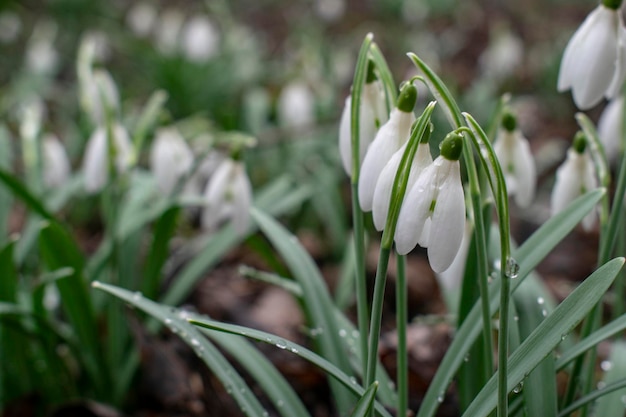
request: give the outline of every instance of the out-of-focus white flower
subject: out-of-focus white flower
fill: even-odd
[[[515,195],[515,200],[517,205],[522,208],[529,206],[534,197],[536,178],[536,169],[534,161],[528,141],[517,127],[515,119],[510,113],[506,113],[503,118],[503,122],[499,130],[495,144],[494,149],[503,171],[509,195]]]
[[[391,158],[382,170],[377,182],[374,193],[372,212],[374,224],[378,231],[382,231],[386,224],[395,177],[407,144],[405,143]],[[406,189],[410,190],[422,171],[427,167],[433,163],[433,161],[428,143],[419,143],[412,164]]]
[[[85,110],[89,115],[95,125],[102,126],[106,123],[106,109],[108,108],[111,112],[111,116],[114,117],[119,113],[120,102],[118,90],[114,81],[110,74],[105,69],[97,69],[89,73],[88,77],[81,83],[82,101]]]
[[[618,96],[607,105],[600,118],[598,124],[598,134],[604,148],[607,159],[611,162],[616,162],[618,156],[624,149],[624,135],[623,131],[624,117],[624,100],[623,96]]]
[[[372,82],[366,83],[363,87],[359,117],[359,136],[360,162],[362,162],[369,146],[374,139],[379,127],[385,123],[388,118],[385,106],[385,98],[380,83],[375,80]],[[343,166],[346,173],[351,176],[352,157],[351,136],[351,114],[352,96],[346,97],[346,100],[340,122],[339,135],[339,148]]]
[[[209,179],[226,158],[226,157],[221,151],[210,151],[203,159],[187,181],[183,193],[187,196],[192,197],[201,196],[206,187]]]
[[[157,18],[157,12],[154,6],[151,2],[138,2],[129,10],[126,18],[126,22],[128,26],[135,35],[139,37],[147,37],[153,29]]]
[[[44,74],[50,74],[56,70],[59,59],[58,54],[53,44],[56,37],[57,27],[53,22],[45,22],[37,24],[27,46],[26,55],[26,65],[29,70],[35,73]]]
[[[184,54],[187,59],[194,62],[204,62],[214,56],[219,52],[220,40],[220,34],[214,23],[206,16],[201,15],[190,18],[183,28],[182,33],[181,45]]]
[[[107,61],[109,59],[111,52],[108,36],[105,32],[98,30],[91,30],[84,34],[83,38],[87,41],[93,43],[94,53],[94,57],[96,61],[101,62]]]
[[[570,40],[565,50],[561,63],[558,82],[558,91],[565,91],[572,88],[573,97],[577,107],[584,110],[593,107],[601,101],[603,97],[612,98],[622,86],[626,69],[626,31],[619,11],[601,4],[592,11]]]
[[[398,105],[392,111],[388,120],[379,130],[367,151],[361,167],[358,188],[359,203],[363,211],[372,211],[375,190],[380,174],[395,152],[399,150],[408,140],[411,126],[415,120],[413,110],[417,97],[417,89],[412,85],[406,85],[403,89],[398,100]]]
[[[223,221],[230,219],[237,233],[243,235],[246,231],[250,222],[249,210],[252,202],[252,188],[243,163],[228,158],[221,163],[209,181],[204,192],[205,204],[201,219],[203,227],[211,232]]]
[[[95,193],[102,189],[108,181],[109,175],[109,149],[107,137],[107,129],[104,127],[98,127],[88,141],[83,162],[83,167],[85,186],[86,192]],[[112,129],[112,141],[111,145],[115,156],[114,165],[118,173],[122,173],[128,170],[133,159],[133,150],[129,135],[125,128],[119,124],[115,124]]]
[[[160,52],[165,55],[173,55],[177,51],[179,44],[179,40],[184,21],[184,16],[178,9],[169,9],[162,12],[154,28],[154,33],[156,45]]]
[[[55,135],[49,134],[44,137],[42,143],[42,156],[43,182],[47,188],[55,188],[64,184],[69,178],[71,171],[70,162],[64,147]]]
[[[332,22],[336,21],[342,17],[345,13],[346,5],[345,0],[316,0],[314,5],[315,11],[319,17],[328,22]]]
[[[442,143],[441,154],[430,166],[423,170],[412,187],[407,193],[399,213],[395,234],[396,251],[402,255],[409,253],[418,243],[423,247],[428,248],[428,254],[430,265],[435,272],[439,273],[447,269],[452,263],[461,245],[465,224],[465,203],[459,163],[463,144],[463,137],[453,132],[446,137]]]
[[[151,148],[150,163],[151,169],[156,179],[157,185],[162,192],[167,195],[171,193],[181,178],[191,170],[194,158],[191,150],[178,130],[172,126],[168,128],[162,128],[157,131],[155,139]]]
[[[9,10],[4,10],[0,15],[0,28],[3,28],[0,31],[0,42],[7,44],[11,43],[15,41],[21,30],[22,26],[22,22],[18,14]]]
[[[508,27],[500,26],[493,30],[488,47],[481,55],[479,59],[479,64],[483,74],[488,78],[495,78],[499,80],[511,76],[522,63],[524,50],[523,43],[520,38],[513,33]]]
[[[592,159],[586,149],[586,140],[583,134],[578,134],[572,147],[568,150],[566,160],[558,169],[556,173],[556,179],[551,197],[551,202],[552,216],[562,211],[576,198],[598,187],[598,184]],[[592,229],[595,224],[597,216],[595,208],[582,221],[583,228],[588,231]]]
[[[315,97],[307,84],[301,81],[295,81],[286,85],[281,92],[278,99],[277,110],[280,125],[285,128],[295,130],[301,130],[313,126],[315,119]]]

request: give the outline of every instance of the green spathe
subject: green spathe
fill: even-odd
[[[613,10],[617,10],[620,9],[622,2],[622,0],[602,0],[602,4],[606,7]]]
[[[400,93],[397,103],[397,108],[403,112],[408,113],[412,112],[415,106],[417,98],[417,89],[414,85],[410,84],[405,84]]]
[[[448,160],[453,161],[458,161],[461,157],[463,146],[463,136],[455,131],[448,134],[444,139],[441,144],[440,149],[441,156]]]

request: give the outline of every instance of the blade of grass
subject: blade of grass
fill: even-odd
[[[614,341],[609,360],[602,363],[602,367],[606,372],[602,380],[604,386],[616,383],[620,381],[626,373],[626,343],[622,340]],[[603,396],[598,399],[596,407],[594,411],[596,416],[609,417],[624,417],[624,404],[623,399],[626,394],[626,387]]]
[[[163,306],[145,298],[139,293],[135,293],[110,285],[102,283],[96,281],[92,283],[93,287],[107,292],[142,310],[170,328],[172,332],[180,336],[195,352],[215,374],[239,405],[242,411],[249,416],[260,417],[267,416],[266,412],[250,388],[236,370],[210,341],[203,337],[199,330],[187,322],[187,316],[183,312]]]
[[[508,393],[527,376],[561,341],[568,334],[585,318],[588,313],[598,302],[612,283],[624,264],[624,258],[616,258],[606,263],[588,277],[527,337],[519,348],[513,352],[509,358],[509,371],[506,386]],[[493,376],[486,384],[462,416],[480,417],[487,416],[496,407],[497,399],[497,376]]]
[[[315,339],[322,355],[345,372],[350,371],[350,365],[346,357],[346,353],[340,340],[339,330],[333,314],[334,306],[323,279],[314,262],[293,236],[276,221],[258,209],[252,209],[251,214],[261,230],[268,238],[284,259],[296,280],[300,285],[305,295],[303,299],[304,310],[313,327],[322,330],[319,336]],[[354,399],[353,395],[348,392],[334,381],[331,380],[331,385],[337,405],[341,414],[348,412]]]
[[[376,396],[376,392],[379,384],[376,380],[374,383],[372,383],[358,402],[355,408],[351,414],[351,417],[364,417],[371,414],[373,412],[374,400]]]

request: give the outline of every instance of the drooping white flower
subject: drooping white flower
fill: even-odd
[[[81,103],[95,126],[103,126],[106,122],[106,112],[110,111],[113,117],[119,113],[120,103],[119,95],[117,87],[109,72],[103,69],[97,69],[86,73],[86,77],[81,81]]]
[[[57,27],[55,23],[51,21],[44,21],[36,25],[33,34],[29,40],[25,55],[27,69],[35,73],[44,74],[51,74],[57,69],[59,62],[59,56],[54,44],[57,32]]]
[[[408,140],[411,126],[415,120],[413,110],[417,97],[417,90],[413,85],[407,84],[403,89],[398,100],[398,105],[393,109],[387,122],[380,128],[368,149],[362,164],[360,174],[358,186],[358,195],[360,206],[363,211],[372,211],[375,188],[380,174],[395,152],[401,148]]]
[[[277,107],[278,118],[280,125],[288,129],[301,130],[311,127],[315,120],[315,98],[309,87],[303,81],[294,81],[285,86],[279,95]]]
[[[147,37],[153,29],[157,18],[157,12],[153,4],[149,2],[138,2],[129,10],[126,19],[126,23],[134,34],[139,37]]]
[[[577,107],[584,110],[592,107],[599,103],[603,97],[612,98],[619,90],[623,84],[626,68],[626,31],[619,11],[601,4],[592,11],[570,40],[565,50],[561,63],[558,82],[558,91],[565,91],[572,88],[573,97]]]
[[[191,18],[186,23],[182,30],[181,48],[184,54],[187,59],[194,62],[204,62],[216,55],[219,50],[220,34],[214,23],[206,16],[199,15]]]
[[[624,99],[622,95],[609,102],[603,112],[598,123],[598,135],[604,147],[605,154],[610,162],[615,162],[620,152],[624,150],[624,135],[623,131],[624,117]]]
[[[230,219],[236,232],[241,235],[245,234],[250,222],[249,210],[252,200],[252,188],[244,166],[241,162],[228,158],[221,163],[207,184],[204,194],[206,202],[201,216],[202,226],[211,232],[223,221]]]
[[[515,118],[510,113],[506,113],[503,118],[503,122],[494,145],[494,150],[497,156],[503,171],[509,195],[515,195],[516,204],[520,207],[526,207],[530,205],[534,196],[536,179],[536,170],[534,161],[528,141],[523,135],[516,125]]]
[[[71,170],[68,156],[62,144],[55,135],[49,134],[44,137],[42,141],[42,158],[43,182],[47,188],[54,188],[63,185],[69,178]]]
[[[171,193],[181,178],[191,170],[194,158],[191,150],[178,130],[173,127],[159,129],[156,133],[156,137],[151,148],[150,161],[150,167],[156,179],[157,184],[162,193],[167,195]]]
[[[453,261],[461,245],[465,224],[465,203],[463,189],[460,174],[460,165],[458,160],[461,154],[463,141],[462,136],[453,132],[447,136],[442,143],[441,154],[432,164],[422,171],[414,184],[406,195],[399,213],[395,234],[396,251],[402,255],[409,253],[419,242],[422,247],[427,247],[429,260],[432,269],[438,273],[447,269]]]
[[[556,179],[551,197],[551,204],[552,216],[562,211],[576,198],[598,187],[598,184],[592,159],[586,149],[586,140],[583,134],[578,134],[573,146],[568,150],[566,160],[558,169],[556,173]],[[583,228],[588,231],[594,226],[597,216],[595,208],[582,221]]]
[[[86,192],[95,193],[102,189],[108,181],[109,167],[109,146],[107,138],[107,129],[103,127],[98,127],[88,141],[83,162],[83,167],[85,186]],[[118,173],[122,173],[128,170],[133,159],[133,150],[129,135],[125,128],[119,124],[115,124],[111,130],[111,137],[112,141],[111,146],[114,152],[114,165]]]
[[[505,25],[498,25],[490,32],[490,41],[488,47],[481,55],[479,59],[479,63],[482,73],[486,77],[492,79],[501,80],[510,76],[519,68],[522,63],[524,52],[524,48],[522,40]]]
[[[213,150],[206,155],[200,162],[198,166],[186,182],[184,189],[183,194],[192,197],[201,196],[203,193],[209,180],[218,168],[227,157],[222,152],[215,150]]]
[[[333,22],[341,18],[345,12],[346,6],[345,0],[316,0],[314,4],[315,11],[320,18],[327,22]]]
[[[389,205],[393,188],[394,180],[407,144],[405,143],[392,157],[382,170],[377,182],[374,193],[372,212],[374,224],[378,231],[382,231],[386,223],[389,209]],[[413,159],[406,190],[410,190],[422,171],[433,162],[428,143],[419,143]]]
[[[379,82],[375,80],[372,82],[366,83],[363,87],[359,117],[359,138],[360,162],[362,162],[369,146],[374,139],[379,127],[387,121],[388,117],[385,105],[385,100],[383,91]],[[352,97],[348,96],[346,99],[340,122],[339,135],[339,146],[343,167],[347,174],[351,176],[352,153],[351,142],[351,113]]]
[[[163,54],[169,56],[174,55],[178,49],[180,36],[184,21],[184,15],[177,9],[167,9],[160,14],[153,31],[154,36],[157,49]]]

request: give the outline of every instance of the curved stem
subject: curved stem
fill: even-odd
[[[406,416],[408,408],[408,365],[407,342],[407,324],[408,318],[407,295],[406,268],[406,261],[404,256],[398,255],[396,260],[397,264],[396,293],[396,311],[397,345],[397,385],[398,397],[397,416]]]

